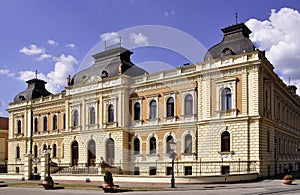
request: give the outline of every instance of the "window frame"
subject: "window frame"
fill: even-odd
[[[226,87],[227,88],[222,89],[221,94],[221,110],[224,111],[232,110],[232,93],[230,88]]]
[[[48,131],[48,118],[49,117],[45,116],[43,118],[43,130],[44,132]]]
[[[89,110],[89,124],[91,125],[95,125],[96,123],[96,110],[94,106],[92,106]]]
[[[114,106],[113,104],[109,104],[107,108],[107,122],[109,123],[113,123],[115,121],[114,116],[115,111]]]
[[[133,108],[133,116],[134,114],[133,119],[136,120],[140,120],[141,118],[141,106],[140,102],[135,102]]]
[[[174,117],[175,115],[175,99],[172,97],[168,97],[166,103],[166,117]]]
[[[149,117],[150,121],[152,119],[156,119],[158,118],[157,113],[158,115],[157,110],[157,101],[154,99],[152,99],[149,104]],[[155,102],[155,106],[154,104]]]
[[[190,115],[194,114],[194,107],[193,109],[194,103],[194,99],[192,94],[189,93],[185,95],[184,98],[184,115]],[[191,97],[191,99],[189,100],[186,99],[189,97]]]
[[[221,134],[221,138],[220,136],[221,142],[221,147],[220,149],[221,153],[227,153],[231,152],[231,133],[227,131],[223,131]]]
[[[152,155],[156,154],[157,152],[157,141],[156,137],[152,136],[149,140],[149,154]]]

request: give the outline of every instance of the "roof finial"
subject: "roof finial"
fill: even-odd
[[[235,14],[236,24],[238,24],[238,15],[237,10]]]
[[[290,84],[290,76],[289,78],[289,86]]]
[[[37,78],[38,72],[36,68],[35,74],[36,72],[36,80]]]

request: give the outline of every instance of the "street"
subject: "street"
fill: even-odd
[[[245,195],[262,194],[260,195],[269,194],[286,194],[284,195],[293,194],[300,194],[300,183],[297,181],[290,185],[286,185],[282,184],[280,180],[264,180],[266,181],[248,183],[232,184],[216,184],[194,185],[179,185],[174,189],[166,188],[162,191],[131,191],[119,192],[124,195],[131,194],[137,194],[141,195],[146,194],[170,194],[181,195],[189,193],[190,195],[194,194],[215,195],[220,195],[218,194],[227,195]],[[91,190],[69,189],[63,189],[45,190],[41,187],[42,188],[35,188],[13,187],[0,187],[0,195],[37,195],[46,194],[69,195],[84,195],[105,194],[101,189],[97,190]]]

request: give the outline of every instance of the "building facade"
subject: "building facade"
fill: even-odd
[[[1,163],[5,164],[7,162],[8,156],[8,124],[8,118],[4,117],[0,117],[0,163],[3,164]]]
[[[36,78],[28,81],[28,88],[17,95],[9,107],[9,142],[8,170],[10,174],[21,173],[24,169],[24,154],[32,154],[32,173],[40,173],[40,157],[49,145],[52,149],[51,159],[60,169],[57,174],[74,173],[74,170],[91,171],[95,174],[100,174],[104,168],[109,168],[119,174],[142,175],[169,175],[171,171],[171,153],[176,152],[175,175],[209,175],[257,173],[261,176],[269,176],[283,173],[285,164],[290,164],[296,171],[300,162],[298,151],[300,135],[300,103],[295,86],[287,86],[276,74],[273,67],[262,52],[255,48],[249,37],[251,31],[243,23],[223,28],[224,37],[222,41],[208,50],[203,62],[151,74],[133,64],[130,59],[132,52],[121,47],[113,47],[93,56],[95,60],[93,65],[68,79],[66,90],[58,94],[51,94],[45,88],[45,82]],[[171,146],[171,141],[177,143],[174,151]]]

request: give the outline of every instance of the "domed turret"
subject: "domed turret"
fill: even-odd
[[[235,55],[247,52],[252,52],[256,49],[252,42],[249,38],[249,34],[251,34],[251,30],[243,23],[239,23],[241,24],[232,25],[221,30],[224,34],[223,40],[218,44],[209,49],[207,53],[205,54],[204,61],[211,60],[228,56],[233,55]]]
[[[139,76],[144,74],[148,72],[145,70],[133,64],[130,59],[130,55],[134,52],[132,52],[122,47],[117,47],[106,50],[103,52],[93,55],[93,57],[95,60],[94,64],[90,67],[81,71],[74,75],[72,79],[70,84],[73,85],[79,84],[86,78],[90,76],[98,76],[102,78],[110,77],[114,77],[123,74],[130,76]]]
[[[21,92],[17,95],[16,95],[14,99],[14,103],[16,103],[20,102],[24,100],[30,100],[46,96],[51,95],[51,93],[46,90],[45,85],[47,82],[44,81],[36,78],[34,79],[32,79],[25,82],[28,83],[28,86],[26,90]]]

